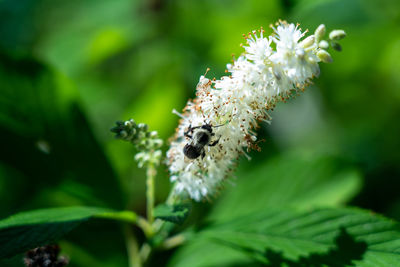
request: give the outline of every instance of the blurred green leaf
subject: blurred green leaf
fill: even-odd
[[[108,160],[105,156],[102,147],[98,144],[78,103],[76,91],[68,79],[45,65],[29,57],[13,57],[0,53],[0,79],[1,83],[0,100],[0,129],[2,136],[0,143],[3,149],[0,155],[0,159],[4,164],[17,171],[26,178],[25,183],[31,183],[30,186],[23,187],[25,198],[12,200],[10,208],[21,209],[21,205],[28,203],[44,206],[49,205],[67,205],[71,203],[53,201],[52,197],[45,199],[38,193],[49,188],[57,188],[65,178],[70,186],[61,186],[60,191],[78,200],[79,204],[90,205],[102,204],[118,208],[122,208],[122,197],[117,180]],[[80,193],[85,191],[91,194]]]
[[[38,53],[47,61],[51,63],[59,69],[68,74],[74,76],[78,75],[88,67],[93,64],[99,63],[119,53],[145,36],[152,27],[151,23],[144,23],[140,16],[134,16],[139,6],[138,2],[127,0],[117,0],[113,1],[101,0],[96,1],[61,1],[55,5],[52,1],[47,1],[48,13],[39,15],[38,19],[47,30],[41,37],[41,41],[36,48]]]
[[[0,258],[9,257],[35,247],[55,242],[81,223],[95,217],[100,218],[112,219],[133,222],[137,219],[134,213],[126,211],[122,212],[115,212],[108,209],[91,207],[69,207],[67,208],[59,208],[38,210],[19,213],[4,219],[0,221]]]
[[[187,217],[189,213],[190,209],[190,204],[180,204],[172,205],[162,204],[157,206],[154,210],[154,217],[162,220],[167,221],[178,224],[182,224]]]
[[[73,243],[65,241],[62,241],[58,243],[62,249],[61,253],[64,255],[68,255],[70,259],[70,266],[86,266],[107,267],[126,266],[128,265],[126,257],[121,257],[121,253],[116,255],[112,255],[107,259],[98,257],[97,255],[88,251],[88,247],[78,243]],[[109,241],[107,238],[107,242]]]
[[[295,266],[346,266],[354,264],[358,266],[395,266],[400,260],[398,250],[400,246],[400,225],[397,223],[363,210],[344,208],[325,208],[311,210],[279,209],[273,209],[262,211],[223,222],[219,222],[201,231],[194,239],[199,239],[203,238],[235,249],[267,266],[279,266],[284,263],[289,263]],[[179,258],[192,257],[185,253],[176,258],[172,266],[180,266]],[[189,266],[209,266],[193,264]]]
[[[343,204],[354,196],[359,190],[361,186],[361,177],[354,167],[342,165],[339,160],[332,157],[320,155],[310,152],[300,151],[283,154],[269,160],[265,164],[261,164],[256,168],[252,167],[251,169],[244,168],[237,173],[238,178],[234,180],[235,186],[228,188],[227,192],[224,192],[220,199],[216,204],[211,214],[211,219],[230,217],[279,206],[294,206],[300,208],[307,208],[316,206],[331,206]]]

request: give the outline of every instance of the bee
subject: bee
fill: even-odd
[[[218,144],[220,138],[216,139],[218,140],[211,141],[212,137],[215,136],[212,129],[214,127],[219,127],[224,125],[213,126],[207,122],[205,125],[193,127],[190,124],[188,130],[184,134],[184,136],[190,138],[191,142],[186,144],[183,149],[183,152],[186,157],[190,159],[196,159],[201,155],[203,160],[205,156],[205,151],[204,147],[208,145],[208,146],[212,147]]]

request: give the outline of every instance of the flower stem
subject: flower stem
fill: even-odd
[[[152,224],[154,220],[154,211],[155,186],[155,182],[156,170],[153,164],[149,164],[147,170],[146,185],[147,211],[147,219],[150,225],[151,224]]]
[[[153,227],[145,218],[139,217],[136,223],[137,226],[141,228],[147,238],[151,238],[154,234],[154,230]]]
[[[125,237],[125,239],[127,250],[129,267],[142,267],[141,257],[140,256],[139,251],[139,247],[136,238],[133,233],[131,227],[131,225],[126,224],[124,227]]]
[[[152,249],[150,245],[146,243],[144,243],[141,248],[139,254],[142,262],[146,262],[150,255],[152,251]]]
[[[165,240],[161,245],[161,249],[163,249],[167,250],[178,246],[185,242],[186,240],[185,236],[181,234],[179,234]]]

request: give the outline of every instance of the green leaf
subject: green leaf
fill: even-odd
[[[182,224],[188,215],[190,210],[190,204],[182,204],[172,205],[162,204],[157,206],[154,210],[154,214],[155,218],[156,218],[178,224]]]
[[[0,176],[0,183],[14,178],[12,173],[18,173],[21,189],[9,199],[9,205],[0,211],[1,214],[9,214],[18,209],[31,209],[35,207],[47,205],[62,206],[80,205],[101,206],[113,208],[123,208],[123,195],[115,173],[101,146],[97,141],[78,102],[77,91],[67,78],[43,64],[33,58],[27,57],[18,58],[4,54],[0,50],[0,132],[2,133],[0,159],[1,164],[5,166],[4,178]]]
[[[238,172],[234,187],[227,186],[222,195],[214,205],[208,220],[219,221],[234,217],[245,216],[250,213],[281,207],[293,207],[307,210],[312,207],[319,206],[335,206],[343,204],[350,199],[359,191],[361,184],[361,178],[359,172],[351,166],[343,167],[339,160],[333,157],[323,156],[305,151],[298,151],[279,155],[256,167],[251,163],[251,169],[242,167]],[[173,257],[171,266],[227,266],[248,261],[247,256],[237,251],[220,244],[210,244],[210,240],[196,240],[181,248]]]
[[[252,263],[253,259],[248,257],[247,255],[236,249],[221,243],[217,242],[212,242],[207,239],[199,239],[197,240],[193,240],[188,244],[186,244],[182,247],[175,253],[170,261],[167,266],[170,267],[184,267],[188,266],[193,267],[207,267],[216,266],[221,267],[230,266],[234,267],[241,266],[239,263],[245,262]],[[243,266],[249,266],[253,267],[254,265],[248,264]]]
[[[0,221],[0,258],[10,257],[16,254],[38,246],[51,243],[59,239],[81,223],[92,218],[101,218],[132,222],[136,221],[136,215],[132,212],[128,211],[116,212],[105,208],[87,207],[68,207],[66,208],[58,208],[38,210],[19,213],[4,219]]]
[[[296,151],[282,154],[271,159],[258,167],[244,168],[237,173],[238,179],[234,181],[237,186],[227,188],[215,206],[210,217],[216,220],[236,216],[267,209],[268,207],[287,206],[299,208],[308,208],[318,206],[334,206],[346,203],[350,199],[358,192],[361,186],[361,177],[358,171],[352,166],[343,166],[338,159],[305,151]]]
[[[279,266],[283,263],[293,266],[346,266],[354,264],[358,266],[396,266],[400,260],[400,225],[390,220],[363,210],[344,208],[325,208],[306,211],[292,209],[274,210],[244,216],[224,222],[218,223],[206,229],[198,234],[194,239],[205,239],[225,245],[241,252],[268,266]]]

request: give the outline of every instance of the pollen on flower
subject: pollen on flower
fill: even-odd
[[[285,102],[290,98],[299,94],[311,83],[311,79],[319,76],[319,62],[331,62],[330,54],[326,50],[326,44],[320,45],[325,31],[325,26],[320,26],[314,35],[304,38],[307,31],[302,31],[298,25],[288,23],[280,20],[275,26],[271,25],[273,32],[270,36],[266,36],[263,28],[248,33],[243,35],[247,45],[241,45],[244,49],[244,53],[237,58],[233,57],[232,64],[227,64],[226,68],[230,75],[211,80],[205,77],[207,73],[200,77],[196,90],[196,96],[195,100],[189,100],[182,114],[178,114],[181,118],[176,134],[167,153],[172,182],[176,183],[175,194],[188,194],[192,199],[199,201],[214,196],[223,185],[223,181],[232,171],[232,167],[241,155],[248,157],[247,152],[251,150],[261,150],[259,143],[264,140],[257,140],[256,130],[259,126],[259,122],[270,122],[270,117],[267,111],[273,111],[277,102]],[[345,35],[340,31],[335,31],[330,37],[336,39]],[[184,150],[185,146],[192,150],[192,159],[185,155]],[[209,136],[201,143],[199,138],[204,135]]]

